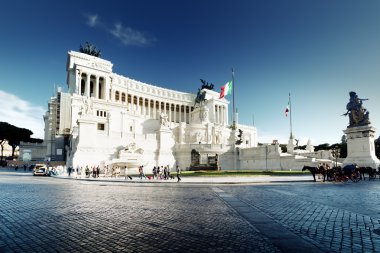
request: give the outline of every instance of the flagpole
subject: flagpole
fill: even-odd
[[[290,120],[290,139],[293,139],[292,126],[292,115],[291,100],[291,95],[289,91],[289,112],[290,118],[289,116]]]
[[[236,128],[236,120],[235,116],[236,118],[235,113],[235,91],[234,91],[235,89],[234,72],[233,68],[231,68],[232,70],[232,91],[233,99],[232,97],[233,103],[233,126],[232,124],[234,131]]]
[[[233,142],[233,152],[234,166],[234,170],[236,170],[236,162],[237,164],[236,157],[236,143],[235,136],[236,126],[235,101],[235,91],[234,72],[233,68],[231,68],[232,72],[232,89],[233,111],[233,118],[232,133],[234,137]]]

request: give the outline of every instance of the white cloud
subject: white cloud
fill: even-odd
[[[91,27],[95,27],[98,23],[98,15],[92,15],[89,14],[85,15],[87,19],[87,25],[89,25]]]
[[[43,107],[34,105],[27,101],[20,98],[15,95],[0,90],[0,106],[1,110],[0,117],[0,121],[5,122],[21,128],[25,128],[31,130],[33,133],[32,138],[39,138],[43,139],[44,135],[44,124],[43,117],[45,110]]]
[[[144,34],[129,27],[123,27],[122,23],[118,23],[114,25],[113,29],[109,31],[114,37],[118,39],[126,46],[135,45],[139,46],[146,45],[150,44],[153,40],[154,39],[148,39]]]
[[[153,36],[149,36],[142,32],[136,30],[130,27],[126,27],[121,23],[117,23],[112,26],[106,24],[101,22],[97,14],[85,14],[86,20],[86,24],[91,27],[100,29],[111,34],[115,38],[121,42],[125,46],[146,46],[152,44],[156,40]]]

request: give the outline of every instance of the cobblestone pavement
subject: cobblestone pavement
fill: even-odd
[[[276,221],[302,237],[313,241],[318,245],[320,249],[329,252],[380,252],[380,235],[376,233],[380,227],[380,208],[379,204],[380,198],[380,182],[377,180],[355,183],[313,183],[277,185],[254,187],[250,186],[230,187],[222,187],[223,190],[233,194],[243,201],[265,213]]]
[[[73,180],[62,180],[44,177],[34,177],[29,174],[12,173],[0,174],[0,252],[280,252],[274,245],[243,218],[220,199],[209,186],[165,186],[141,184],[119,184],[103,182],[84,182]]]
[[[147,183],[131,184],[124,182],[106,182],[67,180],[45,177],[34,177],[29,173],[8,173],[0,173],[0,252],[309,252],[380,252],[380,236],[375,233],[379,227],[380,211],[379,202],[380,196],[380,181],[352,183],[294,183],[237,185],[153,184]]]

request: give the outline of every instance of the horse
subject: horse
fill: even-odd
[[[358,170],[360,174],[360,179],[366,180],[365,179],[365,175],[364,175],[365,173],[368,174],[369,178],[369,180],[374,179],[376,176],[376,169],[374,169],[371,167],[359,167]]]
[[[309,170],[310,172],[313,176],[314,182],[316,182],[316,180],[315,175],[318,174],[322,174],[323,178],[323,182],[325,182],[326,176],[326,171],[324,167],[322,166],[316,167],[308,166],[304,166],[302,170],[302,171]]]

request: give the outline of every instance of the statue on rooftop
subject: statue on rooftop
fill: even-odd
[[[207,89],[212,90],[214,89],[214,84],[210,83],[210,84],[204,80],[202,79],[200,79],[201,83],[202,83],[201,90],[203,89]]]
[[[97,49],[94,45],[88,42],[86,42],[84,46],[80,45],[80,50],[78,50],[82,53],[83,53],[93,56],[97,57],[101,57],[101,50]]]
[[[350,93],[349,91],[350,99],[350,100],[346,106],[347,112],[342,115],[346,116],[349,115],[349,126],[347,127],[353,127],[366,125],[370,124],[369,117],[369,112],[362,106],[362,102],[369,99],[362,99],[358,98],[356,92],[351,91]]]
[[[201,105],[205,102],[207,101],[205,97],[206,97],[206,93],[205,91],[201,92],[201,89],[198,88],[198,92],[196,98],[195,97],[195,102],[194,107],[197,104]]]

